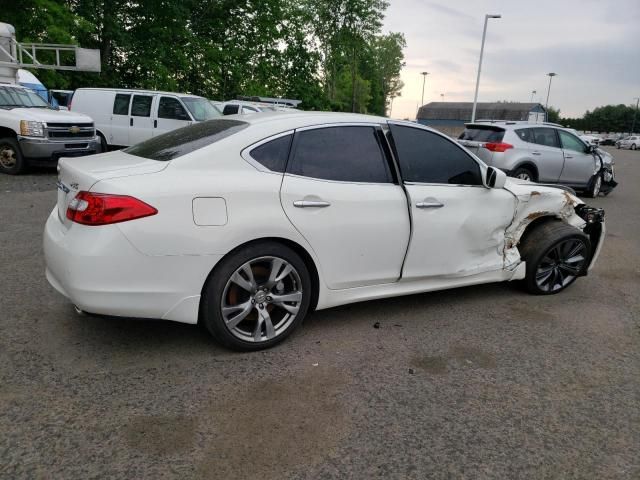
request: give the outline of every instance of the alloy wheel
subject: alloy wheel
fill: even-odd
[[[5,168],[8,169],[14,168],[17,162],[17,156],[15,150],[9,145],[0,146],[0,165]]]
[[[587,257],[587,248],[585,243],[581,239],[572,238],[563,241],[551,248],[542,259],[537,268],[535,276],[537,285],[542,291],[549,292],[554,292],[559,290],[570,284],[583,270]]]
[[[231,334],[244,341],[257,343],[271,340],[285,332],[297,316],[303,299],[302,282],[299,274],[293,265],[281,258],[273,256],[263,256],[246,262],[233,273],[227,282],[222,295],[221,310],[225,325]]]
[[[517,174],[516,178],[528,181],[531,181],[531,177],[529,173],[527,172],[522,172],[518,174]]]
[[[602,177],[599,173],[594,181],[594,183],[592,191],[592,195],[594,198],[598,196],[599,195],[602,183]]]

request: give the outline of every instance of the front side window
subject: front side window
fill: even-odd
[[[585,144],[579,139],[570,133],[559,130],[560,139],[562,144],[562,148],[566,150],[571,150],[582,153],[585,153]]]
[[[534,143],[545,146],[557,148],[560,148],[559,140],[554,129],[550,128],[533,128]]]
[[[251,157],[259,163],[271,171],[280,173],[284,172],[286,165],[293,135],[286,135],[270,141],[256,147],[250,152]]]
[[[134,95],[131,108],[131,115],[141,117],[150,117],[153,98],[152,96],[142,95]]]
[[[130,94],[116,94],[114,102],[113,114],[118,115],[129,115],[129,107],[131,96]]]
[[[158,118],[178,120],[190,120],[189,116],[182,105],[177,99],[170,97],[161,97],[159,102],[158,111]]]
[[[221,117],[220,113],[207,99],[199,97],[181,97],[181,99],[189,111],[196,121],[206,121]]]
[[[388,164],[384,155],[376,128],[372,126],[345,126],[321,128],[296,132],[293,149],[293,156],[287,168],[287,173],[318,179],[349,182],[387,183],[392,181]]]
[[[398,156],[399,164],[403,179],[409,182],[466,185],[482,185],[482,179],[479,165],[474,159],[455,143],[439,135],[426,130],[405,126],[390,124],[390,128]]]

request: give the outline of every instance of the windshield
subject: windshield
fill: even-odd
[[[197,97],[181,97],[181,99],[193,117],[197,121],[204,121],[214,119],[223,115],[206,99]]]
[[[34,92],[28,89],[0,86],[0,107],[47,108],[51,107],[38,95]]]

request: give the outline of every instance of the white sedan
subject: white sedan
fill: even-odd
[[[58,203],[47,221],[44,238],[47,278],[54,288],[70,299],[79,311],[114,316],[155,318],[195,324],[200,320],[223,345],[250,351],[274,345],[290,334],[310,311],[365,300],[499,281],[518,280],[533,294],[557,294],[591,269],[604,238],[604,213],[585,205],[568,190],[505,178],[504,172],[487,166],[452,139],[421,125],[358,114],[305,113],[225,117],[167,133],[124,150],[83,158],[62,159],[59,164]]]

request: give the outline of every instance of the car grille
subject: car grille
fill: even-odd
[[[48,137],[52,139],[62,139],[67,140],[91,138],[95,136],[95,129],[93,123],[47,123]]]

